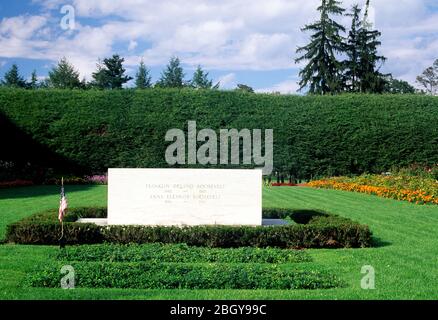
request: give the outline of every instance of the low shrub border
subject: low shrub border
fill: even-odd
[[[96,245],[91,245],[69,246],[63,250],[56,251],[55,259],[63,261],[69,261],[96,262],[100,261],[119,262],[129,262],[194,263],[291,263],[312,262],[311,257],[303,250],[285,250],[274,248],[257,248],[247,247],[226,249],[220,248],[191,247],[184,244],[164,244],[155,243],[140,245],[135,244],[127,245],[108,244]]]
[[[283,218],[292,219],[296,224],[276,226],[261,226],[257,227],[241,226],[190,226],[186,227],[148,226],[98,226],[93,224],[79,223],[75,222],[79,217],[88,218],[94,217],[98,218],[106,216],[106,208],[79,208],[70,210],[65,219],[64,230],[67,244],[85,244],[110,243],[122,244],[137,243],[184,243],[191,246],[220,247],[226,248],[241,247],[311,248],[370,247],[372,242],[371,233],[367,225],[362,225],[345,218],[319,211],[284,209],[264,209],[263,216],[267,218]],[[46,212],[31,216],[13,224],[8,225],[6,236],[8,242],[24,244],[42,244],[55,245],[59,243],[61,227],[57,219],[56,209]]]
[[[211,264],[145,263],[85,262],[72,263],[75,273],[75,287],[90,288],[126,288],[149,289],[323,289],[344,286],[343,282],[335,275],[320,267],[308,266],[297,268],[286,268],[276,264],[238,264],[216,263]],[[63,276],[60,272],[64,262],[52,262],[39,268],[27,276],[25,285],[36,287],[47,287],[60,288],[60,281]]]

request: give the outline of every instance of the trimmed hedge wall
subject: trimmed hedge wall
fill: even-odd
[[[72,163],[88,173],[103,173],[110,167],[168,167],[165,158],[165,150],[170,143],[164,140],[166,131],[172,128],[187,130],[187,120],[196,120],[198,128],[274,129],[274,165],[276,169],[299,178],[339,175],[367,172],[383,172],[394,166],[405,166],[412,163],[438,164],[438,98],[418,95],[352,95],[330,96],[282,96],[219,91],[158,89],[142,90],[85,91],[0,89],[0,113],[41,146],[42,152],[22,154],[23,146],[19,143],[7,145],[8,150],[2,147],[1,160],[5,161],[20,153],[15,159],[28,160],[35,165],[50,166],[60,162],[54,160],[55,154]],[[66,162],[61,169],[68,173],[78,168]],[[23,159],[37,154],[39,159]],[[53,161],[44,161],[47,156]]]
[[[74,221],[79,217],[101,217],[106,215],[106,208],[82,208],[70,210],[63,225],[67,244],[89,244],[106,242],[122,244],[137,243],[185,243],[192,246],[221,247],[227,248],[238,247],[268,247],[291,248],[312,248],[365,247],[371,246],[371,233],[368,226],[361,225],[348,219],[329,214],[316,211],[312,214],[312,210],[296,211],[289,209],[266,209],[266,217],[288,217],[299,222],[306,220],[307,224],[294,224],[278,226],[242,227],[228,226],[200,226],[180,227],[150,226],[106,226],[102,227],[92,224],[84,224],[66,221]],[[54,210],[26,218],[7,227],[6,239],[10,242],[24,244],[58,244],[61,229],[60,225],[56,220],[56,214]]]

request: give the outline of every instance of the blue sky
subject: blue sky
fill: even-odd
[[[189,79],[198,64],[208,71],[212,79],[220,82],[223,89],[230,89],[242,82],[262,92],[278,91],[291,94],[297,90],[298,73],[301,66],[294,64],[295,49],[308,41],[308,34],[301,33],[300,28],[317,17],[316,8],[321,0],[224,0],[220,1],[204,0],[170,0],[159,1],[137,0],[17,0],[0,2],[0,77],[14,63],[18,64],[22,74],[27,78],[34,68],[42,79],[54,64],[64,56],[89,80],[98,60],[116,53],[126,58],[125,66],[130,74],[134,75],[139,62],[142,58],[152,71],[153,79],[157,80],[162,70],[172,55],[180,57]],[[415,85],[415,77],[438,58],[438,4],[436,0],[372,0],[371,20],[382,33],[382,53],[389,59],[382,69]],[[64,5],[71,5],[75,24],[74,29],[63,29],[61,23],[66,15],[60,12]],[[343,5],[347,8],[356,2],[363,6],[364,0],[344,0]]]

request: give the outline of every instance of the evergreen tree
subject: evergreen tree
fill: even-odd
[[[377,30],[371,30],[372,24],[368,22],[368,11],[370,0],[367,0],[363,23],[361,28],[359,31],[358,48],[359,54],[359,65],[358,76],[360,79],[360,92],[369,93],[381,93],[384,91],[387,84],[386,78],[391,75],[387,75],[380,73],[380,68],[386,60],[385,56],[378,55],[378,47],[382,44],[378,39],[382,34]]]
[[[363,20],[361,20],[361,10],[358,5],[354,5],[348,15],[352,18],[351,28],[344,46],[345,53],[347,57],[343,64],[344,68],[344,90],[352,92],[382,93],[389,89],[391,78],[391,74],[384,74],[380,73],[380,68],[387,58],[383,56],[378,55],[378,48],[382,43],[377,39],[382,35],[378,30],[372,30],[372,25],[368,20],[368,13],[370,1],[367,0]]]
[[[38,79],[37,75],[36,70],[33,70],[32,74],[31,75],[31,80],[29,84],[30,89],[37,89],[39,86]]]
[[[207,89],[216,88],[217,86],[216,84],[213,88],[212,80],[208,80],[208,72],[204,72],[201,67],[202,66],[198,66],[194,73],[193,78],[191,82],[191,86],[197,89]]]
[[[15,64],[13,64],[10,70],[6,72],[4,76],[4,80],[2,82],[3,85],[9,87],[21,88],[25,88],[27,84],[26,83],[26,82],[21,75],[20,77],[18,66]]]
[[[92,72],[92,77],[93,79],[91,83],[92,87],[95,87],[101,89],[109,89],[109,82],[107,78],[107,73],[102,61],[101,63],[100,59],[96,66],[97,70],[93,73]]]
[[[46,78],[45,78],[39,82],[38,87],[38,88],[42,88],[46,89],[51,87],[50,79],[48,77]]]
[[[357,92],[359,89],[359,81],[360,83],[359,74],[360,65],[359,52],[359,33],[362,27],[362,23],[360,17],[361,10],[358,5],[354,5],[351,10],[351,12],[346,15],[352,18],[351,28],[348,34],[348,36],[344,45],[344,51],[348,59],[343,63],[345,71],[343,81],[345,90],[353,92]]]
[[[49,76],[50,86],[55,88],[64,89],[68,89],[81,88],[81,83],[79,79],[79,72],[75,70],[74,66],[68,62],[64,56],[53,69],[49,72]]]
[[[166,69],[162,72],[160,80],[156,83],[158,87],[169,88],[181,88],[185,86],[184,77],[185,75],[183,69],[180,64],[180,61],[178,57],[172,57],[169,62],[169,63],[166,67]]]
[[[93,85],[96,87],[103,89],[120,89],[124,84],[133,79],[132,77],[125,75],[126,71],[123,66],[124,58],[122,58],[116,54],[109,58],[105,58],[102,63],[99,62],[97,66],[97,71],[92,74],[93,80],[94,78]]]
[[[92,84],[88,82],[87,82],[85,77],[83,77],[81,81],[81,88],[84,89],[90,89],[92,88]]]
[[[314,94],[323,94],[340,92],[342,89],[341,64],[338,60],[336,54],[343,51],[343,40],[340,34],[345,31],[344,27],[331,18],[333,16],[342,15],[345,10],[339,6],[341,1],[333,0],[322,0],[321,6],[317,9],[320,13],[320,20],[304,27],[301,31],[309,31],[313,32],[310,43],[303,47],[297,48],[297,53],[302,53],[302,56],[298,57],[294,62],[308,61],[307,65],[300,72],[301,81],[299,82],[300,86],[300,90],[309,86],[309,93]]]
[[[137,72],[135,81],[136,87],[136,88],[141,89],[150,88],[151,86],[151,79],[150,72],[147,68],[142,60],[140,63],[139,68]]]

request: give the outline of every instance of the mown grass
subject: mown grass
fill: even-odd
[[[316,263],[341,277],[347,286],[341,288],[310,290],[219,290],[215,289],[201,290],[175,289],[83,289],[68,290],[45,288],[30,288],[23,285],[26,274],[58,252],[58,247],[13,245],[7,244],[0,246],[0,299],[420,299],[438,299],[438,206],[423,206],[361,194],[332,190],[320,190],[305,188],[277,187],[264,189],[263,202],[264,207],[282,207],[325,210],[369,225],[376,239],[376,247],[364,249],[318,249],[306,251]],[[0,238],[4,237],[6,225],[23,217],[43,210],[56,207],[59,199],[57,187],[45,186],[0,190]],[[71,207],[84,206],[102,206],[106,204],[106,186],[68,186],[66,190]],[[376,273],[376,290],[361,290],[360,283],[362,278],[361,269],[365,265],[374,266]]]

